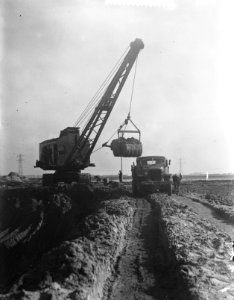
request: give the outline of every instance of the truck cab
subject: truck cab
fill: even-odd
[[[171,173],[170,175],[169,170],[170,161],[164,156],[145,156],[143,157],[138,157],[136,160],[136,166],[134,163],[132,166],[132,188],[134,194],[146,194],[153,193],[158,191],[161,192],[165,192],[171,196],[172,192]]]

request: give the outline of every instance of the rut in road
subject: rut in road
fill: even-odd
[[[159,299],[176,299],[169,296],[174,293],[180,283],[178,285],[178,274],[175,274],[175,268],[168,263],[171,259],[168,260],[168,250],[165,249],[165,236],[162,244],[162,234],[160,234],[159,222],[154,212],[151,208],[151,204],[145,199],[136,199],[137,208],[135,213],[133,226],[127,237],[126,244],[122,254],[119,258],[115,267],[115,272],[109,280],[104,289],[105,290],[103,300],[136,299],[142,300]],[[181,297],[180,299],[190,299]]]
[[[225,217],[220,216],[215,209],[211,207],[206,205],[198,200],[194,200],[188,197],[180,196],[173,196],[173,200],[174,199],[179,202],[189,206],[192,210],[199,214],[199,216],[208,220],[213,224],[220,230],[226,232],[234,241],[234,224],[232,221],[228,221]]]

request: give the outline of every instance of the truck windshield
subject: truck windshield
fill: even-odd
[[[141,161],[142,166],[160,166],[164,164],[165,160],[162,158],[148,158]]]

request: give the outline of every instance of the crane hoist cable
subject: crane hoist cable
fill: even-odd
[[[114,132],[108,140],[101,146],[92,152],[93,153],[97,152],[98,151],[104,147],[104,145],[107,145],[109,141],[113,138],[114,135],[118,133],[120,129],[121,128],[125,125],[123,132],[126,128],[128,123],[128,120],[138,129],[134,123],[132,122],[130,117],[132,104],[133,99],[133,95],[135,86],[135,82],[137,69],[137,61],[138,57],[136,58],[134,74],[133,79],[131,93],[129,108],[129,110],[127,118],[125,120],[123,125],[121,125],[119,129],[115,130]]]
[[[104,88],[107,88],[107,85],[110,80],[117,69],[120,65],[125,55],[129,48],[128,46],[127,48],[121,56],[106,78],[97,91],[88,104],[77,120],[74,125],[74,127],[78,127],[86,118],[87,120],[88,115],[90,115],[94,108],[101,99],[101,95],[105,92]]]
[[[110,80],[112,80],[113,75],[119,67],[122,62],[122,59],[125,55],[129,48],[129,46],[121,56],[117,63],[116,63],[114,67],[104,82],[101,87],[103,87],[102,90],[105,86],[103,85],[108,85]],[[99,98],[96,97],[95,103],[93,103],[89,110],[90,111],[87,111],[85,116],[83,118],[82,123],[85,117],[86,120],[86,122],[83,126],[85,129],[85,127],[88,122],[89,117],[93,112],[93,108],[94,110],[95,106],[99,104],[104,93],[105,93],[107,86],[103,91]],[[99,91],[101,89],[100,87]]]
[[[136,58],[135,67],[133,80],[132,87],[131,96],[130,100],[129,111],[128,115],[130,118],[132,104],[133,96],[134,89],[135,85],[135,81],[137,69],[137,63],[138,57]]]
[[[80,116],[75,124],[75,126],[78,126],[87,116],[100,99],[100,94],[103,90],[103,89],[108,81],[112,73],[115,68],[115,66],[113,69],[102,84],[91,100],[88,104],[87,106]]]
[[[124,54],[127,52],[125,51],[124,53],[116,64],[107,77],[100,87],[91,100],[88,104],[84,111],[83,111],[81,115],[76,122],[74,126],[76,127],[77,126],[83,122],[88,116],[92,111],[94,107],[100,100],[100,95],[104,88],[107,84],[110,79],[110,78],[118,66],[119,62]]]
[[[115,134],[119,131],[117,130],[119,129],[115,130],[111,137],[108,139],[106,143],[105,143],[101,146],[92,152],[93,153],[97,152],[98,151],[104,147],[104,144],[106,144],[112,139],[114,135],[117,135]]]

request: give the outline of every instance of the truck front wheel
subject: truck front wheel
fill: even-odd
[[[43,174],[42,179],[42,185],[45,186],[52,186],[54,183],[54,174]]]

